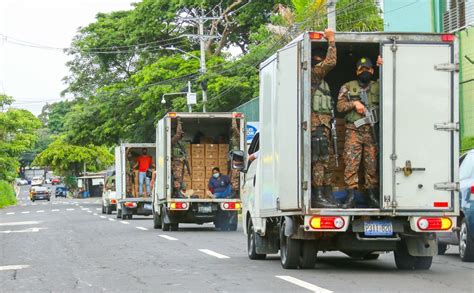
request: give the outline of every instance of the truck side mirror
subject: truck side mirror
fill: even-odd
[[[230,156],[231,166],[232,169],[240,171],[245,173],[246,171],[246,169],[244,157],[244,152],[240,150],[236,150],[238,151],[231,151],[229,155]]]

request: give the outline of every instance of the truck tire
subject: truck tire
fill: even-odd
[[[266,254],[258,254],[256,251],[256,233],[254,230],[253,225],[251,220],[250,219],[247,231],[247,245],[248,255],[249,259],[254,260],[262,260],[266,258]]]
[[[106,214],[110,215],[111,213],[112,215],[112,207],[111,206],[107,206],[105,210]]]
[[[117,213],[116,218],[121,218],[122,216],[122,210],[117,208]]]
[[[469,231],[466,219],[464,218],[461,223],[461,229],[459,233],[459,247],[460,257],[463,262],[473,262],[474,260],[474,241],[472,240],[472,236],[470,231]]]
[[[397,245],[397,250],[394,252],[394,256],[397,268],[400,270],[427,270],[431,268],[433,256],[413,256],[409,254],[406,244],[403,240],[402,242]]]
[[[158,215],[155,211],[153,214],[153,225],[154,229],[160,229],[162,228],[162,224],[160,215]]]
[[[307,241],[302,241],[301,255],[300,262],[300,267],[303,269],[310,269],[314,268],[315,265],[317,260],[317,249],[316,242],[311,240],[305,240]]]
[[[128,218],[130,221],[133,217],[133,214],[128,214]]]
[[[280,229],[280,250],[281,264],[283,268],[288,269],[296,269],[300,263],[301,249],[301,241],[287,237],[285,233],[286,222],[283,222]]]
[[[179,223],[171,223],[170,226],[170,231],[178,231],[179,229]]]
[[[161,216],[162,230],[165,231],[169,231],[170,229],[170,225],[169,223],[165,223],[165,217],[166,209],[163,205],[162,210]]]
[[[445,255],[445,254],[447,250],[447,244],[438,243],[438,255]]]
[[[105,212],[105,207],[102,203],[102,214],[105,214],[106,210]]]
[[[416,258],[415,265],[415,269],[418,270],[429,270],[432,264],[433,257],[431,256],[419,256],[417,257]]]

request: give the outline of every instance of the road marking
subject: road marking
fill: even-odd
[[[59,212],[61,210],[57,209],[54,209],[50,211],[54,212]]]
[[[97,211],[100,211],[102,209],[100,208],[96,208]]]
[[[22,222],[12,222],[0,223],[0,226],[11,226],[28,225],[35,225],[41,223],[38,221],[24,221]]]
[[[26,206],[26,204],[21,204],[21,206]]]
[[[100,218],[106,219],[108,217],[104,216],[100,216]]]
[[[146,231],[149,229],[142,227],[135,227],[140,230]]]
[[[36,206],[37,204],[36,203],[32,203],[32,206]]]
[[[18,270],[30,267],[29,265],[8,265],[6,266],[0,266],[0,271],[9,270]]]
[[[207,254],[215,257],[221,259],[226,259],[230,258],[230,257],[220,254],[211,250],[205,249],[199,249],[199,251],[200,251]]]
[[[39,211],[35,211],[38,213],[44,213],[44,210],[37,210]]]
[[[47,205],[49,203],[42,203],[43,205]]]
[[[10,230],[0,231],[0,233],[4,234],[15,233],[24,233],[39,232],[40,229],[47,229],[45,228],[27,228],[29,229],[21,230]]]
[[[54,205],[55,205],[59,204],[56,202],[51,203]]]
[[[96,216],[99,214],[95,213],[92,215]]]
[[[175,241],[179,240],[178,239],[167,235],[161,234],[163,235],[158,235],[158,236],[168,240]]]
[[[334,292],[324,288],[322,288],[320,287],[304,281],[298,279],[290,276],[274,276],[277,278],[284,280],[293,284],[309,290],[313,292],[324,293],[331,293]]]
[[[109,221],[116,221],[116,220],[112,218],[108,218]]]
[[[74,211],[74,208],[67,208],[69,209],[65,209],[68,211]]]
[[[22,214],[29,214],[31,212],[27,211],[23,211],[25,212],[22,212]]]
[[[119,221],[123,224],[129,224],[129,222],[125,221]]]
[[[16,213],[14,212],[10,212],[6,213],[6,215],[14,215]]]
[[[88,213],[92,213],[92,211],[88,210],[87,211]]]

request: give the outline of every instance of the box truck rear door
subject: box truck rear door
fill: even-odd
[[[450,67],[454,59],[453,43],[397,43],[394,47],[391,43],[382,45],[383,62],[382,73],[382,86],[380,131],[381,189],[384,209],[394,208],[400,211],[434,211],[450,211],[454,209],[455,188],[458,145],[456,129],[458,124],[457,106],[455,97],[454,82],[457,73],[451,70],[439,70],[440,64]]]

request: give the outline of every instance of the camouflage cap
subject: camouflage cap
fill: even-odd
[[[357,61],[356,66],[357,70],[360,70],[362,67],[371,68],[373,67],[373,62],[369,59],[371,58],[363,57]]]

